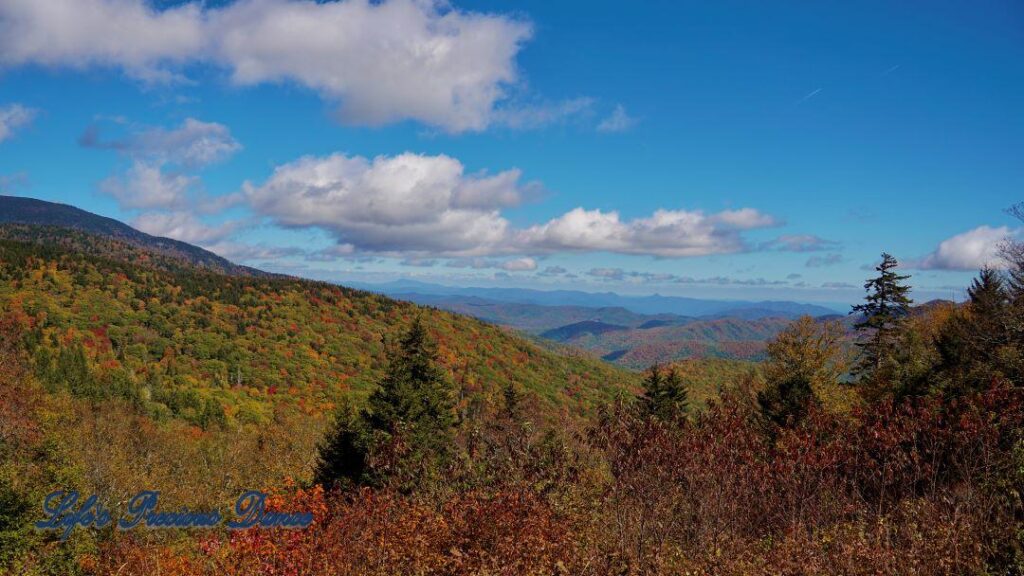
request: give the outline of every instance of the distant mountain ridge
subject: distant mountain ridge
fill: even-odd
[[[177,240],[149,235],[112,218],[105,217],[68,205],[24,197],[0,195],[0,225],[20,225],[42,227],[68,228],[91,234],[109,237],[168,257],[180,259],[196,266],[231,275],[258,276],[273,276],[268,273],[252,268],[235,264],[224,258],[202,248]],[[7,236],[12,236],[10,229]],[[34,234],[22,236],[39,236]]]
[[[408,280],[400,280],[387,283],[345,283],[369,291],[392,296],[441,296],[470,298],[474,297],[499,302],[548,306],[574,306],[592,308],[622,308],[631,312],[648,315],[665,314],[693,317],[737,317],[751,319],[775,316],[793,318],[803,315],[820,316],[846,312],[844,310],[815,304],[786,301],[740,301],[703,299],[673,296],[652,295],[646,296],[626,296],[610,292],[595,293],[571,290],[544,290],[513,288],[481,287],[453,287]]]
[[[648,299],[569,291],[545,291],[491,288],[452,288],[413,281],[401,281],[387,285],[395,291],[385,292],[390,297],[460,313],[520,330],[548,341],[587,351],[613,363],[632,368],[644,368],[653,363],[665,363],[687,358],[718,358],[759,361],[764,355],[766,344],[796,317],[807,314],[820,318],[844,317],[834,310],[818,306],[788,302],[772,303],[709,301],[686,298],[655,297]],[[593,307],[578,304],[588,300],[597,303],[629,304],[631,300],[641,300],[641,307],[668,303],[686,311],[712,313],[688,316],[671,313],[644,314],[621,305]],[[571,304],[540,304],[564,296]],[[503,301],[501,297],[534,301],[530,303]],[[427,292],[457,292],[462,294],[421,293],[416,290]],[[364,285],[360,288],[374,291],[373,285]]]
[[[562,342],[566,342],[581,335],[590,335],[599,336],[609,332],[626,331],[630,329],[624,326],[596,321],[582,321],[546,331],[540,335],[541,337]]]

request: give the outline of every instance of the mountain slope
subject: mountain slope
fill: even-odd
[[[792,321],[787,318],[764,318],[753,320],[738,318],[696,319],[683,325],[665,325],[657,324],[653,327],[615,330],[590,330],[574,329],[573,325],[547,333],[564,338],[556,338],[564,344],[582,349],[601,356],[606,360],[634,369],[643,369],[655,363],[665,363],[690,358],[706,358],[711,357],[744,360],[761,360],[768,341],[784,329]]]
[[[535,398],[548,414],[578,413],[637,384],[638,376],[587,356],[567,357],[540,347],[507,330],[470,318],[335,285],[292,278],[226,274],[147,250],[118,237],[98,236],[74,229],[0,224],[0,314],[13,316],[28,331],[34,370],[48,386],[82,396],[102,398],[122,396],[154,416],[182,418],[203,426],[220,411],[228,422],[262,422],[284,407],[313,414],[324,412],[345,397],[359,402],[372,390],[386,363],[388,347],[416,316],[424,316],[438,345],[441,365],[448,371],[459,392],[461,410],[472,410],[475,402],[496,402],[507,383]]]
[[[543,332],[540,336],[544,338],[561,342],[568,342],[585,335],[599,336],[609,332],[626,331],[630,329],[624,326],[597,321],[592,321],[588,320],[571,324],[555,329]]]
[[[193,265],[227,274],[265,276],[270,275],[255,269],[235,264],[211,252],[181,241],[146,234],[112,218],[103,217],[69,205],[49,202],[30,198],[0,195],[0,224],[17,224],[79,230],[94,235],[118,240],[160,255],[183,260]],[[20,240],[33,241],[39,238],[40,231],[19,235]],[[15,236],[9,229],[6,237]]]

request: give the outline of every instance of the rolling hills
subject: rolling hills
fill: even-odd
[[[117,225],[69,207],[30,202],[32,224],[0,224],[0,310],[26,328],[36,375],[52,389],[67,387],[74,395],[103,398],[120,395],[153,416],[181,418],[203,426],[211,421],[258,422],[271,418],[281,406],[311,413],[325,412],[344,398],[362,399],[372,390],[383,369],[391,342],[417,316],[425,316],[439,347],[440,361],[458,387],[464,411],[496,397],[509,384],[535,398],[546,410],[575,412],[636,386],[638,376],[590,357],[559,355],[505,329],[472,318],[325,283],[262,274],[211,259],[205,251],[134,234]]]
[[[395,293],[394,297],[467,315],[520,330],[541,339],[581,349],[614,363],[633,369],[643,369],[654,363],[663,363],[690,358],[723,358],[754,361],[762,359],[766,343],[792,321],[792,314],[781,312],[773,315],[764,309],[744,307],[734,309],[736,316],[713,315],[692,317],[668,313],[642,314],[620,306],[592,307],[574,305],[554,306],[538,304],[506,302],[475,296],[427,295],[416,293]],[[838,316],[833,312],[808,305],[808,312],[828,311],[820,318],[832,318]],[[798,304],[790,310],[802,310]]]

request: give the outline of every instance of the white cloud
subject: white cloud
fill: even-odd
[[[998,266],[1003,264],[998,254],[1000,245],[1006,239],[1020,234],[1021,230],[1012,230],[1006,226],[994,228],[984,225],[969,231],[956,235],[941,242],[934,252],[917,261],[908,263],[908,267],[923,269],[954,270],[977,270],[987,265]]]
[[[674,258],[738,252],[754,248],[743,239],[742,232],[778,225],[777,219],[750,208],[708,214],[698,211],[659,210],[649,217],[622,222],[618,213],[578,208],[546,223],[525,228],[514,228],[502,214],[502,209],[519,204],[535,184],[520,185],[521,173],[515,169],[491,175],[485,173],[467,174],[459,161],[444,155],[429,156],[407,153],[396,156],[380,156],[374,159],[336,154],[325,157],[306,157],[281,166],[262,184],[245,183],[242,196],[255,212],[284,227],[315,227],[329,232],[339,243],[352,246],[355,251],[401,256],[467,258],[500,255],[532,255],[570,251],[603,251]]]
[[[198,211],[209,213],[221,211],[239,202],[242,198],[238,194],[217,198],[204,197],[199,189],[199,179],[192,172],[225,160],[241,149],[241,145],[233,138],[225,125],[188,118],[179,127],[172,129],[148,127],[133,132],[124,137],[107,140],[102,139],[98,128],[94,126],[87,130],[78,141],[85,147],[118,151],[132,160],[131,165],[123,174],[112,176],[100,183],[100,190],[116,198],[122,207],[128,209],[164,209],[179,210],[190,204]]]
[[[500,268],[507,271],[532,271],[537,269],[537,262],[532,258],[528,257],[519,258],[505,261],[500,264]]]
[[[170,238],[198,245],[210,245],[221,241],[238,227],[238,223],[230,222],[214,226],[205,224],[189,212],[152,212],[142,214],[132,222],[132,226],[139,230],[155,236]]]
[[[0,143],[14,136],[17,130],[31,123],[37,114],[36,110],[24,106],[20,104],[15,103],[0,107]]]
[[[524,130],[537,128],[553,124],[559,124],[575,119],[580,119],[591,115],[594,99],[586,97],[579,97],[555,103],[548,103],[508,106],[494,112],[494,122],[510,128]]]
[[[212,244],[206,245],[205,248],[217,254],[234,262],[273,262],[276,267],[298,270],[306,269],[305,265],[294,263],[287,264],[274,261],[286,258],[305,256],[309,259],[306,251],[297,247],[290,247],[268,246],[260,244],[255,245],[224,240]]]
[[[79,68],[108,65],[149,82],[181,79],[181,70],[194,63],[211,64],[228,69],[232,81],[240,86],[285,81],[298,83],[340,104],[339,117],[349,123],[374,125],[413,119],[453,132],[484,129],[494,120],[496,104],[506,98],[507,88],[519,81],[515,61],[522,44],[530,38],[531,26],[526,22],[500,15],[471,13],[455,9],[442,0],[344,0],[324,3],[310,0],[240,0],[221,7],[206,7],[197,1],[164,10],[153,9],[143,0],[7,0],[0,4],[0,63],[10,66],[30,64]]]
[[[192,168],[201,168],[227,159],[242,148],[239,142],[233,138],[228,127],[222,124],[202,121],[187,117],[179,127],[169,130],[157,127],[146,128],[122,138],[105,141],[101,139],[98,128],[92,126],[79,140],[83,146],[94,148],[117,150],[134,158],[143,158],[159,162],[173,163]]]
[[[340,242],[350,244],[363,251],[388,253],[401,252],[459,256],[483,255],[500,250],[507,237],[510,224],[500,215],[499,208],[516,203],[520,195],[517,170],[492,175],[466,175],[461,162],[446,156],[425,156],[408,153],[392,157],[378,157],[372,160],[338,154],[320,158],[309,157],[278,167],[266,182],[258,186],[246,185],[246,198],[254,210],[285,227],[318,227],[332,233]]]
[[[628,254],[641,254],[665,257],[686,257],[739,252],[747,249],[747,245],[741,235],[741,231],[773,226],[779,223],[774,218],[752,209],[744,209],[707,215],[700,211],[682,211],[658,210],[652,216],[623,222],[617,213],[577,208],[542,225],[534,226],[519,233],[517,244],[527,249],[550,251],[604,251]]]
[[[608,117],[602,120],[597,127],[597,131],[610,133],[627,131],[632,128],[638,123],[637,119],[629,116],[623,106],[619,104]]]
[[[101,182],[99,186],[101,191],[114,197],[124,209],[180,209],[186,205],[189,194],[197,184],[197,178],[183,173],[165,172],[159,164],[136,161],[124,174],[109,177]]]
[[[140,0],[6,0],[0,4],[0,62],[9,65],[34,64],[49,66],[63,66],[82,69],[95,65],[116,66],[145,81],[168,81],[176,76],[167,66],[185,63],[203,53],[207,35],[203,13],[198,4],[188,4],[158,12]]]

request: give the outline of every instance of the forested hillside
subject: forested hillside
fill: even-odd
[[[74,395],[94,397],[124,396],[156,416],[177,416],[205,426],[212,419],[234,423],[262,422],[269,418],[275,405],[286,404],[310,413],[328,412],[340,398],[364,398],[381,372],[389,339],[421,314],[439,344],[440,362],[462,389],[466,403],[485,400],[507,383],[535,396],[550,409],[577,412],[629,389],[634,376],[593,359],[560,357],[502,329],[469,318],[399,302],[378,295],[300,279],[224,275],[193,266],[192,262],[149,251],[118,239],[53,228],[0,226],[0,267],[0,308],[24,324],[35,372],[50,389],[67,386]]]
[[[279,576],[449,575],[844,574],[1017,574],[1024,568],[1024,400],[1020,393],[1024,371],[1024,247],[1011,244],[1009,274],[985,268],[969,289],[970,302],[912,307],[908,279],[885,254],[853,319],[856,346],[849,346],[849,325],[806,317],[780,327],[759,364],[723,359],[687,360],[632,374],[588,358],[562,357],[488,323],[304,279],[221,275],[114,239],[21,226],[0,244],[0,573],[36,575],[246,575]],[[160,491],[160,510],[227,510],[240,493],[255,487],[269,492],[268,511],[310,513],[307,528],[121,530],[72,525],[67,538],[34,529],[44,496],[58,488],[94,496],[118,514],[139,490]]]
[[[266,273],[249,267],[237,265],[213,253],[193,245],[169,238],[157,237],[144,233],[116,220],[91,213],[73,206],[22,197],[0,195],[0,224],[4,224],[6,237],[25,233],[25,227],[32,229],[23,239],[38,240],[40,227],[52,227],[63,232],[73,230],[103,238],[115,239],[134,248],[140,248],[151,254],[186,262],[194,266],[228,274],[243,275],[270,276]],[[88,243],[77,243],[76,249],[89,248]],[[20,234],[12,224],[23,224]]]

